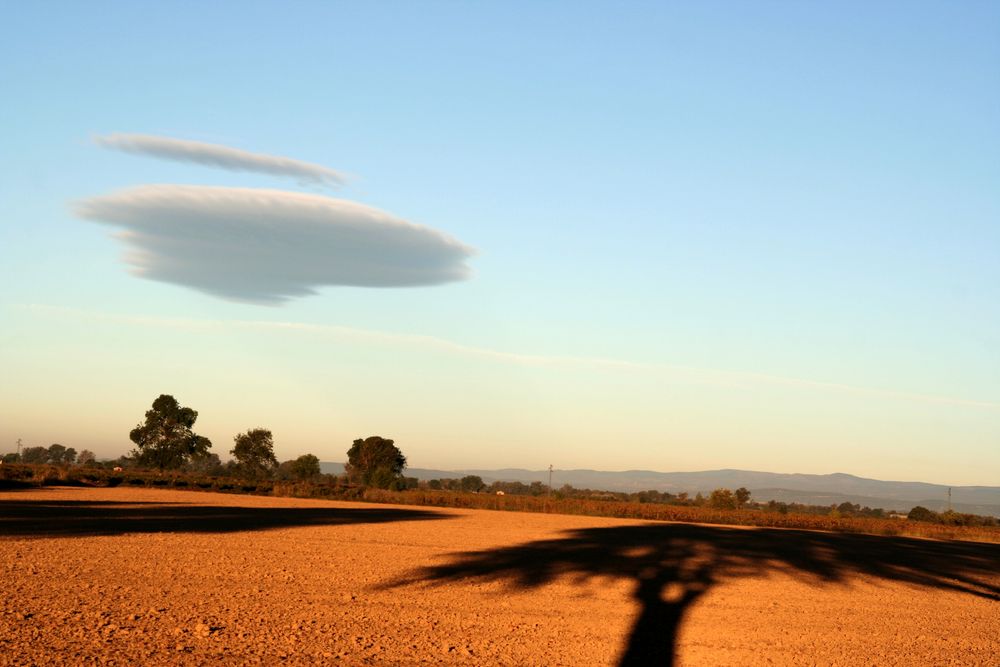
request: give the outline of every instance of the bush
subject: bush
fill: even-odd
[[[907,516],[908,520],[934,523],[938,523],[938,514],[922,506],[916,506],[910,510]]]

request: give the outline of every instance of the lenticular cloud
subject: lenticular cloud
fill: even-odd
[[[272,305],[313,293],[321,286],[402,287],[440,284],[466,279],[471,272],[465,262],[475,252],[469,247],[439,231],[402,220],[383,211],[359,203],[318,195],[274,190],[184,185],[145,185],[77,202],[75,211],[80,217],[120,228],[119,238],[129,247],[127,259],[136,274],[149,279],[186,286],[224,299]]]

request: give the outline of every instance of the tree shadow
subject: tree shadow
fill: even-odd
[[[386,508],[301,507],[297,508],[263,507],[258,508],[196,505],[177,503],[53,500],[18,500],[0,500],[0,537],[73,537],[121,535],[131,533],[181,532],[194,533],[225,533],[298,527],[442,519],[449,518],[446,514],[417,510]]]
[[[473,578],[506,582],[520,589],[537,588],[566,576],[580,582],[600,576],[634,581],[634,597],[641,608],[621,656],[620,666],[674,664],[678,631],[686,610],[712,586],[728,579],[781,572],[817,583],[838,583],[860,575],[1000,600],[1000,545],[773,529],[747,529],[678,524],[579,529],[566,532],[563,537],[490,550],[455,554],[450,563],[424,568],[389,586],[428,582],[440,584]]]

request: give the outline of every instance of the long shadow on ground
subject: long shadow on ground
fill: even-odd
[[[740,529],[677,524],[575,529],[562,537],[492,550],[456,554],[449,563],[423,569],[389,586],[412,584],[425,581],[444,583],[473,578],[508,582],[516,588],[527,589],[539,587],[563,577],[581,582],[594,577],[614,577],[634,581],[634,597],[642,608],[622,653],[621,666],[673,665],[678,631],[686,610],[714,585],[728,579],[782,572],[817,583],[844,582],[858,574],[1000,601],[1000,545],[769,529]]]
[[[208,533],[222,533],[298,527],[441,519],[449,517],[444,514],[410,509],[317,507],[297,508],[258,508],[191,505],[176,503],[152,503],[83,501],[1,500],[0,505],[0,537],[106,536],[133,533],[177,532]]]

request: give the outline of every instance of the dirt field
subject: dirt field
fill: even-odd
[[[1000,546],[771,530],[647,523],[594,518],[420,508],[154,490],[56,488],[0,493],[0,664],[379,664],[562,665],[669,664],[674,651],[679,665],[1000,665]]]

